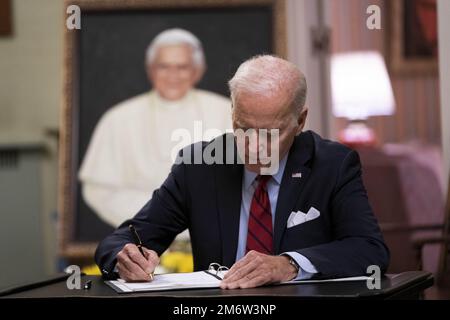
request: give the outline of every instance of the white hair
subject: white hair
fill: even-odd
[[[292,63],[283,59],[270,55],[259,55],[251,58],[240,65],[232,79],[228,83],[231,95],[232,104],[236,106],[236,100],[242,92],[250,93],[260,96],[270,96],[275,92],[284,91],[290,96],[291,102],[291,106],[296,113],[301,112],[306,102],[307,88],[306,78],[299,68]]]
[[[146,53],[146,64],[149,65],[153,63],[156,56],[157,52],[160,47],[171,45],[189,45],[192,49],[192,57],[194,65],[201,68],[205,68],[206,66],[204,54],[201,42],[195,35],[188,31],[183,29],[177,28],[172,28],[164,31],[158,34],[152,41],[147,48]]]

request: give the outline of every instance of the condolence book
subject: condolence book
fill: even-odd
[[[216,288],[220,287],[220,283],[227,272],[223,266],[216,269],[210,266],[209,270],[186,273],[175,273],[159,274],[155,275],[153,281],[147,282],[127,282],[122,279],[105,281],[107,285],[114,289],[117,293],[147,292],[145,291],[160,291],[188,289]],[[280,285],[291,284],[313,283],[328,282],[361,281],[366,281],[370,277],[363,276],[361,277],[355,277],[320,280],[296,280],[280,283]]]

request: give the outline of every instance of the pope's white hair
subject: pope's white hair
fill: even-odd
[[[232,79],[228,83],[231,95],[231,99],[234,106],[240,94],[244,93],[248,93],[263,97],[267,97],[272,95],[277,92],[285,91],[291,101],[291,106],[296,114],[302,111],[306,101],[307,89],[306,78],[299,68],[292,63],[283,59],[270,55],[259,55],[251,58],[240,65]]]
[[[177,28],[168,29],[158,34],[152,41],[149,45],[146,51],[146,64],[149,65],[153,63],[157,53],[158,49],[164,46],[173,45],[189,45],[192,49],[192,57],[194,65],[201,68],[205,68],[206,64],[202,45],[199,39],[195,35],[188,31],[183,29]]]

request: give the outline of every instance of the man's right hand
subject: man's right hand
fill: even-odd
[[[121,278],[128,282],[147,281],[151,280],[151,275],[154,271],[156,267],[159,263],[159,258],[156,252],[152,250],[147,249],[143,247],[142,248],[146,256],[144,257],[140,252],[138,248],[135,244],[129,243],[123,247],[123,249],[116,255],[117,261],[116,267]]]

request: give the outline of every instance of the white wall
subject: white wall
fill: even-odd
[[[327,54],[317,54],[313,52],[311,36],[311,30],[318,27],[326,22],[326,17],[321,21],[321,14],[325,13],[320,7],[320,1],[314,0],[287,0],[286,16],[287,18],[287,29],[288,59],[299,67],[304,73],[306,77],[308,85],[308,95],[306,104],[309,110],[306,128],[313,130],[324,137],[330,137],[331,123],[331,114],[329,110],[328,95],[328,88],[323,80],[327,73],[328,61]]]
[[[44,239],[45,257],[44,261],[46,270],[51,273],[54,269],[55,247],[55,224],[51,215],[56,209],[57,154],[55,141],[45,136],[45,128],[58,128],[58,118],[62,87],[62,48],[63,14],[63,0],[12,0],[13,26],[13,35],[8,37],[0,37],[0,142],[16,143],[42,141],[46,144],[48,152],[42,165],[42,208],[35,208],[41,212]]]
[[[441,117],[442,143],[444,156],[445,190],[447,189],[447,183],[450,172],[450,1],[446,0],[439,0],[438,3],[439,37],[440,75],[441,99]]]

